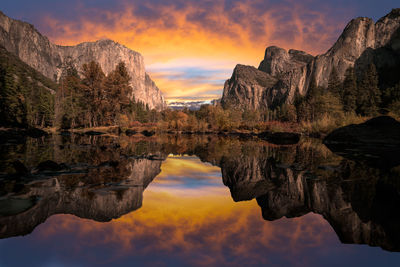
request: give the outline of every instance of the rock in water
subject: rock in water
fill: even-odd
[[[37,170],[40,171],[60,171],[65,168],[65,165],[63,164],[59,164],[53,161],[49,160],[42,162],[37,166]]]
[[[133,89],[129,96],[146,104],[151,108],[159,110],[164,109],[166,106],[163,96],[161,92],[145,71],[144,59],[142,55],[122,45],[111,40],[101,40],[94,42],[88,42],[79,44],[75,46],[61,46],[51,43],[48,38],[42,35],[30,24],[9,18],[0,11],[0,45],[5,47],[8,51],[16,55],[23,61],[50,79],[60,80],[61,75],[70,65],[81,71],[83,64],[87,63],[93,60],[98,62],[105,73],[107,74],[114,70],[118,63],[122,61],[126,64],[129,73],[132,78],[130,82]]]
[[[273,144],[282,145],[292,145],[297,144],[300,140],[300,134],[296,133],[284,132],[274,132],[276,133],[268,132],[258,134],[259,138],[263,139]]]
[[[15,170],[17,175],[26,175],[30,173],[30,171],[28,169],[21,161],[17,160],[12,163],[12,164]]]
[[[351,159],[358,159],[366,161],[374,165],[392,167],[400,164],[400,122],[389,116],[381,116],[372,119],[362,124],[345,126],[335,130],[326,137],[323,142],[333,151]]]

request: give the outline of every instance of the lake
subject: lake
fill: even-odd
[[[90,136],[64,134],[35,139],[1,141],[0,147],[0,266],[97,266],[102,265],[127,266],[398,266],[400,258],[400,166],[377,164],[373,154],[359,157],[333,153],[317,139],[302,139],[298,145],[277,146],[258,139],[244,139],[211,135],[115,136]],[[350,155],[359,155],[356,150]]]

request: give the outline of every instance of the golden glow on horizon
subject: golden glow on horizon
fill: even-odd
[[[226,67],[232,71],[236,63],[252,65],[257,67],[263,56],[265,48],[271,45],[277,45],[287,49],[293,48],[307,51],[314,54],[322,52],[332,45],[332,35],[343,25],[335,24],[327,24],[325,14],[311,10],[294,0],[290,6],[267,6],[261,14],[256,5],[262,5],[262,1],[246,1],[234,4],[228,12],[225,8],[224,1],[215,1],[207,8],[188,2],[182,8],[148,3],[144,4],[156,15],[148,17],[137,15],[141,13],[133,4],[125,3],[125,8],[120,11],[112,11],[97,9],[92,12],[112,23],[105,23],[98,19],[82,15],[75,21],[63,21],[51,16],[44,17],[44,23],[51,30],[47,33],[53,42],[63,45],[73,45],[86,41],[93,41],[104,38],[110,38],[144,55],[146,66],[161,64],[172,69],[177,67],[176,61],[180,59],[201,59],[203,68],[212,68],[215,62],[229,62]],[[222,90],[223,84],[219,82],[201,81],[196,83],[186,78],[175,80],[156,70],[150,72],[159,87],[170,101],[182,97],[201,97],[205,99],[220,98],[215,90]],[[229,78],[230,74],[224,77],[219,76],[217,80]]]

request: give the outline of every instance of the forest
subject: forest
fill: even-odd
[[[92,61],[83,65],[80,73],[73,67],[66,68],[58,84],[51,81],[6,51],[0,48],[0,127],[22,127],[55,128],[60,130],[106,126],[116,126],[128,128],[140,125],[149,125],[161,131],[209,132],[242,130],[251,131],[276,130],[313,132],[326,131],[346,124],[358,122],[370,117],[388,113],[396,117],[400,117],[400,83],[384,89],[379,89],[379,77],[375,66],[371,63],[363,72],[359,80],[352,67],[346,71],[345,80],[341,82],[335,69],[332,70],[327,88],[318,87],[313,80],[306,95],[302,96],[297,91],[292,104],[283,104],[272,109],[256,110],[243,110],[236,107],[224,107],[220,105],[204,105],[198,110],[175,110],[167,109],[160,112],[151,109],[131,95],[130,77],[124,63],[120,62],[112,72],[106,75],[97,62]]]

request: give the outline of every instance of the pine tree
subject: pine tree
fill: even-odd
[[[11,67],[7,67],[1,70],[1,76],[3,77],[0,78],[1,82],[0,101],[1,105],[0,110],[1,123],[2,125],[23,127],[27,127],[26,112],[26,108],[24,104],[25,98],[21,91],[21,89],[15,79],[15,69]]]
[[[381,94],[380,90],[378,86],[378,75],[374,64],[370,64],[367,69],[364,73],[363,78],[359,81],[358,88],[358,108],[357,110],[359,114],[368,116],[375,115],[381,102]]]
[[[103,81],[105,76],[103,71],[100,66],[97,62],[92,61],[89,63],[83,65],[83,85],[85,85],[84,89],[85,93],[85,98],[89,107],[87,111],[86,116],[89,122],[89,127],[98,126],[102,115],[99,111],[100,106],[101,107],[103,95]]]
[[[343,91],[341,97],[343,105],[343,110],[346,112],[355,112],[355,111],[357,107],[357,86],[356,77],[354,72],[354,68],[351,67],[346,70],[345,77],[343,84]]]
[[[311,82],[305,98],[309,113],[310,113],[309,118],[309,119],[313,121],[317,119],[317,115],[318,115],[323,107],[323,103],[321,101],[321,97],[323,93],[323,88],[317,86],[315,78],[313,78]]]
[[[329,77],[329,78],[327,90],[333,94],[335,96],[340,97],[340,96],[342,89],[342,85],[339,78],[339,75],[336,68],[334,66]]]

